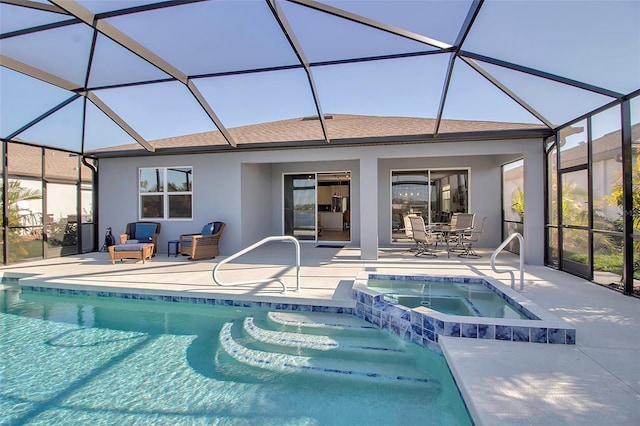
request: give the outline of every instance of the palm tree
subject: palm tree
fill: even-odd
[[[637,154],[633,162],[632,175],[632,189],[631,193],[632,201],[632,223],[634,234],[640,231],[640,154]],[[612,188],[611,194],[605,199],[612,205],[617,206],[624,212],[624,207],[623,202],[624,198],[623,189],[623,181],[621,177],[616,184]],[[633,243],[633,262],[634,278],[640,279],[640,242],[634,238]],[[637,148],[634,146],[636,152]]]
[[[562,189],[562,198],[561,202],[562,220],[564,224],[583,225],[588,225],[588,209],[585,203],[587,199],[587,191],[579,184],[571,181],[563,183]]]
[[[523,190],[518,186],[512,193],[512,203],[511,208],[513,212],[517,214],[522,222],[524,222],[524,194]]]
[[[17,227],[41,224],[39,215],[28,210],[20,209],[24,202],[43,199],[40,190],[24,187],[19,180],[10,180],[7,189],[7,224],[11,227],[8,231],[8,237],[10,246],[9,261],[13,261],[30,256],[30,249],[42,253],[41,242],[32,238],[24,243],[24,234],[25,230]],[[4,195],[5,187],[3,184],[0,188],[0,195]],[[3,219],[0,219],[0,226],[5,226]],[[0,198],[0,207],[2,204],[2,198]],[[37,249],[33,244],[38,245]],[[4,242],[0,240],[0,245]]]
[[[26,201],[37,200],[43,199],[40,190],[30,188],[22,187],[20,181],[16,180],[10,180],[9,183],[7,195],[7,217],[9,226],[22,226],[34,223],[37,219],[37,215],[29,211],[29,214],[21,214],[21,204]],[[4,186],[2,186],[0,190],[0,194],[4,194]]]
[[[637,155],[633,165],[632,174],[632,196],[633,204],[632,217],[634,230],[640,230],[640,155]],[[617,183],[612,188],[611,194],[606,198],[612,206],[617,206],[623,210],[624,210],[623,201],[623,183],[620,177]]]

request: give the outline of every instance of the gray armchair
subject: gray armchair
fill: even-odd
[[[219,247],[219,242],[226,224],[218,221],[212,222],[205,225],[200,233],[195,234],[180,234],[180,253],[189,256],[191,260],[197,260],[201,259],[214,258],[220,254]]]

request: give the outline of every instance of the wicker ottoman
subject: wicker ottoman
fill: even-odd
[[[141,259],[143,264],[147,258],[150,260],[153,254],[154,244],[150,243],[139,243],[137,244],[124,244],[114,245],[109,247],[109,252],[112,264],[115,264],[115,260],[120,259]]]

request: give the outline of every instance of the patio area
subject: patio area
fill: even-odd
[[[629,297],[573,276],[546,267],[526,265],[525,270],[525,291],[521,294],[577,329],[577,345],[555,345],[441,337],[440,344],[476,424],[544,425],[555,424],[577,425],[598,424],[637,425],[640,421],[640,352],[638,299]],[[56,288],[97,289],[154,294],[193,295],[249,301],[272,301],[352,307],[351,288],[354,278],[362,272],[380,273],[401,271],[409,275],[455,275],[492,277],[510,286],[509,274],[497,274],[489,267],[490,251],[482,250],[480,259],[467,259],[441,254],[436,258],[419,258],[403,249],[382,249],[376,261],[361,261],[359,249],[322,247],[304,243],[301,248],[300,291],[295,291],[294,247],[289,244],[274,243],[250,253],[222,267],[219,276],[225,282],[283,276],[289,291],[282,293],[279,283],[220,287],[212,281],[212,269],[222,258],[193,262],[182,256],[174,257],[158,254],[145,264],[134,260],[119,261],[112,265],[107,252],[100,252],[3,267],[0,271],[5,277],[20,277],[23,285],[38,284]],[[518,257],[508,252],[497,257],[497,269],[517,269]]]

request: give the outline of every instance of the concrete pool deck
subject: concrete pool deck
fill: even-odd
[[[477,425],[640,425],[640,301],[573,276],[546,267],[526,265],[523,295],[576,329],[577,345],[557,345],[441,337],[440,345]],[[348,248],[317,248],[315,244],[302,244],[301,263],[301,291],[295,291],[295,267],[291,266],[294,250],[292,245],[278,243],[263,247],[222,267],[219,276],[225,282],[282,275],[289,291],[283,294],[278,283],[222,287],[213,282],[211,272],[216,263],[225,258],[192,262],[181,256],[172,257],[159,253],[149,262],[126,260],[112,265],[108,253],[93,253],[1,267],[0,271],[4,276],[19,277],[24,285],[36,283],[52,287],[90,289],[111,289],[156,294],[169,291],[181,294],[254,301],[278,301],[352,307],[351,288],[354,278],[363,272],[380,273],[401,271],[409,275],[446,275],[489,276],[510,286],[509,274],[496,274],[489,266],[490,251],[482,250],[480,259],[462,259],[457,257],[417,258],[403,249],[381,250],[377,261],[360,260],[360,250]],[[498,255],[498,267],[517,269],[519,258],[509,253]]]

